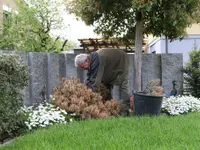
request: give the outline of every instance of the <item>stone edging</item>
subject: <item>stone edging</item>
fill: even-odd
[[[12,138],[8,138],[6,139],[2,142],[0,142],[0,147],[5,146],[9,144],[15,140]]]

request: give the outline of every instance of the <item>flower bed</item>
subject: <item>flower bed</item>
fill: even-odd
[[[54,106],[53,104],[45,103],[44,104],[40,104],[36,107],[32,106],[28,107],[23,107],[22,109],[23,111],[26,115],[26,121],[25,123],[29,130],[33,130],[34,129],[47,127],[56,124],[66,124],[67,122],[71,122],[75,120],[76,120],[77,116],[75,113],[69,113],[66,111]],[[167,98],[165,97],[163,98],[162,111],[162,112],[166,113],[170,115],[176,115],[185,114],[191,112],[200,112],[200,99],[190,96],[178,96],[176,97],[172,96]]]
[[[45,104],[40,104],[36,107],[32,106],[28,107],[24,107],[22,108],[23,112],[26,114],[26,119],[25,123],[30,131],[31,130],[38,128],[42,128],[50,126],[56,124],[66,124],[67,122],[71,122],[76,119],[75,118],[76,114],[72,113],[74,114],[67,113],[66,111],[54,106],[54,105],[47,103],[43,103]]]
[[[200,99],[196,98],[192,96],[178,96],[176,97],[172,96],[168,98],[163,98],[162,111],[163,112],[164,112],[170,115],[176,115],[185,114],[191,112],[200,112]]]

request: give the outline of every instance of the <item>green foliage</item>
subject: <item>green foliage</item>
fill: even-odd
[[[51,30],[60,29],[63,25],[63,20],[60,15],[59,8],[60,4],[56,2],[52,2],[49,0],[39,0],[35,1],[29,0],[25,2],[27,3],[22,2],[19,0],[18,5],[18,12],[17,14],[14,10],[10,16],[10,19],[5,20],[4,23],[4,31],[2,35],[0,35],[0,48],[2,49],[6,49],[11,50],[9,49],[28,51],[28,52],[32,51],[39,52],[58,52],[62,49],[57,44],[60,39],[59,35],[55,35],[59,37],[53,37],[53,35],[51,35]]]
[[[77,45],[75,42],[62,39],[60,39],[56,42],[56,46],[60,48],[60,51],[66,51],[74,49]]]
[[[199,98],[200,98],[200,49],[197,49],[196,45],[193,50],[189,53],[190,60],[186,63],[186,65],[183,70],[183,71],[185,74],[184,79],[189,86],[189,92],[190,92],[192,96]]]
[[[165,35],[172,39],[183,36],[185,32],[185,28],[191,24],[193,19],[197,18],[197,14],[199,6],[199,0],[128,0],[124,1],[118,0],[73,0],[67,1],[68,9],[71,13],[74,13],[89,25],[92,24],[97,25],[95,30],[97,33],[101,33],[105,36],[110,37],[123,37],[129,39],[134,39],[135,32],[136,28],[136,22],[140,20],[144,21],[144,34],[153,34],[154,36],[158,36]]]
[[[107,38],[122,38],[127,41],[135,39],[135,62],[134,71],[135,75],[134,82],[134,89],[140,92],[141,88],[141,84],[142,48],[142,44],[143,36],[151,34],[158,37],[164,35],[171,39],[181,38],[184,36],[186,27],[190,26],[193,22],[198,20],[199,16],[199,12],[200,2],[199,0],[122,0],[67,0],[67,7],[69,12],[74,14],[82,19],[86,24],[95,26],[95,32],[99,34],[100,33]]]
[[[7,136],[15,135],[20,129],[24,124],[23,122],[24,116],[20,109],[23,104],[22,93],[23,88],[27,85],[28,75],[27,71],[27,67],[21,63],[17,60],[17,56],[3,54],[1,55],[0,56],[0,104],[0,141],[4,139]]]
[[[71,41],[67,42],[67,43],[64,48],[64,51],[71,50],[75,48],[76,46],[77,48],[77,43],[73,42],[74,41]]]

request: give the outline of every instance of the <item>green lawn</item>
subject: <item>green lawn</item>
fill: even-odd
[[[107,120],[94,120],[78,122],[73,123],[65,125],[57,125],[52,127],[48,129],[44,129],[38,130],[33,133],[27,135],[23,137],[18,138],[10,144],[4,147],[0,147],[0,150],[200,150],[200,114],[196,113],[194,114],[177,116],[175,117],[162,116],[158,117],[143,117],[115,118]]]

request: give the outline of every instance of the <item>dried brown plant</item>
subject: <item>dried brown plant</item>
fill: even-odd
[[[160,86],[160,79],[156,79],[154,80],[153,80],[148,83],[146,89],[142,92],[146,92],[144,93],[155,96],[163,96],[163,88],[164,87]]]
[[[53,94],[53,104],[69,112],[74,112],[83,119],[100,118],[108,118],[112,116],[117,116],[120,112],[120,102],[114,99],[108,101],[104,100],[100,94],[101,93],[95,93],[90,89],[89,89],[77,79],[73,78],[72,78],[68,80],[63,78],[60,84],[54,89]],[[105,95],[106,91],[104,90],[103,90]]]

